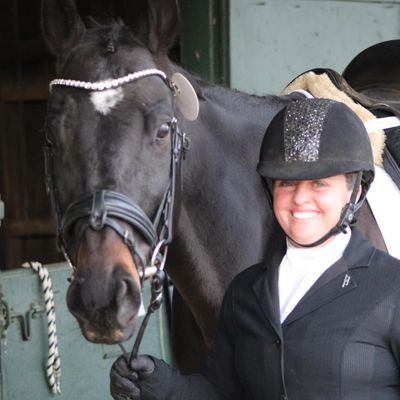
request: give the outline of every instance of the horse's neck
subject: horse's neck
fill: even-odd
[[[198,242],[211,238],[218,240],[226,246],[227,241],[234,241],[248,225],[254,214],[258,214],[262,218],[268,206],[261,180],[256,171],[260,147],[265,130],[271,119],[286,101],[276,96],[256,97],[218,87],[203,88],[199,120],[186,127],[191,141],[190,151],[187,158],[182,165],[182,182],[181,205],[185,209],[194,229],[198,231],[202,227],[210,232],[205,236],[204,231],[198,232]],[[248,253],[241,259],[236,259],[237,263],[258,261],[262,254],[262,246],[258,246],[257,252],[253,250],[251,258]],[[188,228],[186,223],[178,228],[183,232]],[[215,251],[209,248],[208,253]]]
[[[283,100],[275,96],[257,97],[235,92],[219,87],[203,89],[199,120],[187,128],[191,143],[190,153],[182,166],[183,175],[182,204],[194,226],[210,225],[213,220],[219,222],[208,235],[227,243],[230,238],[225,236],[231,231],[233,241],[243,228],[237,225],[242,220],[243,226],[248,226],[247,219],[259,211],[262,216],[267,206],[267,202],[260,178],[256,171],[260,147],[265,130],[270,120],[283,105]],[[249,261],[257,261],[262,252],[258,251]],[[201,231],[199,240],[206,238]],[[186,225],[179,228],[185,230]]]
[[[256,176],[255,166],[258,160],[260,146],[266,128],[271,119],[282,107],[285,102],[282,98],[275,96],[258,97],[234,91],[220,87],[205,87],[202,92],[202,99],[200,103],[200,111],[199,120],[186,127],[192,144],[189,172],[191,181],[196,173],[200,177],[208,174],[217,188],[218,184],[218,172],[225,177],[230,176],[234,179],[239,172],[249,176]]]
[[[204,90],[198,121],[185,127],[191,142],[189,154],[182,164],[182,186],[177,205],[178,220],[175,229],[174,240],[169,259],[169,271],[175,284],[194,310],[198,319],[201,314],[196,308],[209,311],[203,316],[210,319],[210,315],[219,307],[223,294],[233,276],[246,267],[261,260],[264,254],[269,233],[268,229],[271,218],[271,211],[256,169],[260,146],[265,129],[271,118],[282,106],[282,102],[276,97],[258,98],[235,93],[220,88]],[[201,299],[202,304],[193,304],[194,299]]]
[[[199,142],[198,147],[202,146],[207,147],[209,141],[224,146],[224,150],[230,150],[224,152],[224,157],[237,159],[238,153],[242,157],[258,158],[259,148],[254,146],[260,144],[267,126],[271,119],[283,106],[286,101],[277,96],[268,96],[262,97],[254,96],[220,87],[211,87],[203,88],[199,120],[194,126],[192,135],[194,140]],[[207,135],[209,139],[204,140],[203,135]]]

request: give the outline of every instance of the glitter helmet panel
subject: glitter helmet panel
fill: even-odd
[[[296,101],[287,105],[284,121],[284,139],[285,161],[317,161],[319,157],[320,139],[325,119],[329,109],[335,103],[329,100],[323,101],[319,101],[315,99],[311,99],[308,101]]]

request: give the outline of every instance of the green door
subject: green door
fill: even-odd
[[[230,78],[229,63],[229,0],[179,0],[181,23],[181,62],[183,66],[193,73],[195,73],[206,79],[227,85],[229,85]]]
[[[120,347],[113,345],[109,346],[89,343],[83,337],[76,322],[67,309],[65,298],[68,284],[69,270],[65,264],[55,264],[48,267],[53,286],[59,349],[61,361],[61,395],[52,395],[49,390],[44,369],[47,359],[48,344],[47,337],[47,322],[44,313],[44,303],[40,282],[36,273],[31,270],[15,270],[0,273],[0,298],[1,302],[0,325],[2,331],[0,346],[0,369],[1,375],[0,400],[10,400],[83,399],[111,399],[109,392],[109,372],[112,364],[121,353]],[[161,310],[152,315],[140,349],[141,353],[150,353],[171,362],[168,321],[166,307],[162,306]],[[146,308],[150,297],[149,285],[147,283],[144,290],[144,303]],[[127,350],[132,349],[133,339],[125,344]]]

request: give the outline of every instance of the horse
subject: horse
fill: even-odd
[[[46,176],[57,221],[59,246],[75,271],[67,295],[68,308],[77,320],[85,338],[96,343],[121,343],[134,333],[141,300],[141,286],[146,273],[144,267],[155,252],[154,248],[158,245],[174,287],[172,310],[172,346],[176,365],[184,372],[198,371],[212,342],[219,309],[225,290],[234,276],[243,269],[264,259],[275,240],[276,223],[261,180],[256,171],[260,145],[267,125],[276,113],[292,100],[291,96],[254,96],[206,82],[171,61],[167,55],[179,34],[178,12],[175,0],[147,0],[147,18],[137,19],[135,26],[128,27],[119,21],[104,25],[93,22],[88,27],[82,22],[73,0],[42,0],[42,31],[49,49],[55,55],[57,79],[52,82],[46,117]],[[175,76],[183,83],[182,98]],[[199,102],[199,114],[195,118],[197,98]],[[159,240],[159,231],[169,231]],[[188,95],[189,103],[182,101]]]

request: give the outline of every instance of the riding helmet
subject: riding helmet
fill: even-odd
[[[327,99],[313,98],[311,99],[299,99],[290,103],[285,107],[273,118],[266,131],[261,148],[259,163],[257,169],[262,177],[271,179],[294,180],[310,180],[359,171],[363,172],[363,184],[369,186],[374,176],[374,168],[372,151],[367,132],[362,121],[349,107],[342,103]]]

